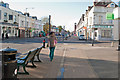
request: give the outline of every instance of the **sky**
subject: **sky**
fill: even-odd
[[[28,11],[26,11],[30,13],[30,16],[37,16],[39,20],[42,17],[49,17],[47,16],[51,15],[51,20],[53,25],[60,26],[58,25],[65,26],[65,29],[68,30],[73,31],[74,29],[74,23],[78,23],[79,20],[82,14],[84,14],[88,6],[92,6],[93,4],[93,0],[1,0],[5,2],[5,3],[9,3],[10,8],[14,10],[21,11],[24,13],[26,8],[28,8]],[[112,1],[116,2],[119,0],[113,0]],[[33,8],[35,9],[32,9]]]

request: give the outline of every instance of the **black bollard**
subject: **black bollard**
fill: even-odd
[[[43,41],[43,48],[45,48],[45,38]]]

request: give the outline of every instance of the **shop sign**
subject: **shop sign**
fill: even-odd
[[[112,13],[107,13],[106,15],[106,19],[109,20],[114,20],[114,14]]]
[[[114,28],[111,26],[93,26],[93,28]]]

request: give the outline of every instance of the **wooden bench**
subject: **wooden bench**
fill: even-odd
[[[26,70],[27,65],[30,61],[32,64],[31,68],[32,67],[36,67],[34,63],[33,62],[35,61],[33,61],[36,54],[39,49],[34,49],[36,50],[29,51],[27,55],[28,56],[26,56],[22,58],[18,58],[17,61],[18,71],[16,72],[19,74],[28,74],[29,76],[29,74]],[[22,66],[24,71],[24,73],[22,72],[18,72],[19,71],[19,67]]]
[[[37,48],[38,50],[36,54],[34,55],[37,56],[38,61],[33,61],[36,62],[43,62],[41,61],[39,56],[41,51],[43,47],[39,47],[41,48]],[[35,57],[34,56],[34,58],[35,58]]]

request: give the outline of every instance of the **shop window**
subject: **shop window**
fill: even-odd
[[[95,32],[95,37],[97,37],[97,32]]]
[[[11,29],[12,28],[8,29],[8,33],[11,33]]]
[[[102,30],[101,33],[101,37],[104,38],[111,38],[112,36],[112,30]]]
[[[12,33],[14,33],[14,29],[13,28]]]

